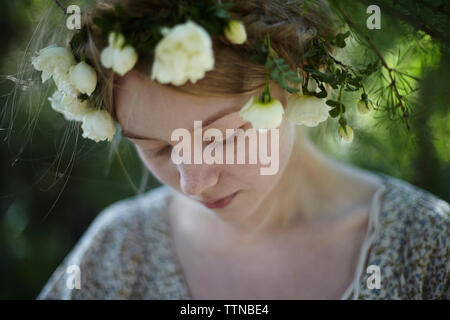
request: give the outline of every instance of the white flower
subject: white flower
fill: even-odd
[[[76,61],[72,53],[64,47],[49,46],[39,51],[37,56],[32,58],[32,64],[35,69],[42,72],[41,77],[43,82],[47,81],[48,79],[52,77],[58,89],[59,90],[75,97],[79,94],[79,92],[72,83],[68,73],[71,67],[75,65]]]
[[[235,20],[231,20],[225,28],[224,33],[226,37],[231,43],[236,44],[242,44],[246,41],[247,37],[247,36],[244,24],[240,21]]]
[[[47,81],[48,79],[56,74],[67,74],[70,67],[76,63],[75,59],[73,55],[70,51],[63,47],[49,46],[39,51],[37,56],[32,58],[32,64],[35,69],[42,72],[41,77],[43,82]]]
[[[291,94],[288,99],[287,104],[286,117],[292,122],[299,125],[304,125],[310,127],[314,127],[327,119],[329,115],[329,111],[330,107],[326,103],[326,99],[321,99],[314,96]]]
[[[253,128],[258,129],[270,129],[277,128],[281,124],[283,116],[284,111],[282,103],[278,100],[273,98],[267,103],[264,103],[252,96],[250,100],[246,104],[240,111],[240,114],[243,119],[252,123]]]
[[[177,25],[171,29],[163,29],[164,38],[157,44],[155,51],[155,57],[152,69],[151,80],[157,79],[161,84],[171,83],[175,85],[184,85],[189,79],[193,84],[198,80],[203,78],[206,72],[213,69],[214,65],[214,56],[212,46],[212,41],[207,31],[192,21],[185,22],[187,23]]]
[[[346,129],[344,131],[344,129],[341,125],[338,130],[339,136],[342,142],[351,143],[353,140],[353,130],[350,126],[346,125]]]
[[[102,65],[106,68],[111,68],[117,73],[122,76],[124,75],[134,67],[138,59],[137,53],[132,45],[127,45],[123,46],[125,42],[124,35],[113,32],[108,35],[109,46],[104,49],[101,54],[101,61]]]
[[[72,84],[82,93],[84,93],[90,96],[95,89],[97,84],[97,76],[96,72],[93,68],[83,61],[76,65],[71,67],[69,71],[69,77]]]
[[[80,92],[78,90],[71,81],[69,73],[65,72],[66,73],[58,72],[53,75],[53,79],[55,83],[58,90],[62,92],[75,98],[79,95]]]
[[[119,50],[116,50],[114,56],[114,61],[113,70],[122,76],[124,75],[134,67],[138,59],[138,56],[134,48],[130,45],[126,45],[125,47]]]
[[[106,68],[112,68],[114,65],[114,54],[116,49],[110,46],[106,46],[108,47],[104,48],[101,54],[101,61],[102,65]]]
[[[362,114],[366,114],[371,111],[370,110],[369,103],[370,105],[370,100],[366,99],[367,100],[362,100],[362,99],[358,101],[357,106],[357,110]]]
[[[93,110],[87,113],[83,118],[83,122],[81,126],[83,131],[82,137],[94,140],[96,142],[104,140],[111,141],[115,133],[116,129],[114,123],[114,121],[110,115],[106,110],[101,109],[99,110]]]
[[[51,102],[51,107],[56,111],[63,114],[66,120],[82,121],[85,114],[89,113],[89,105],[87,101],[88,100],[82,101],[72,96],[58,90],[56,90],[53,95],[49,99]]]

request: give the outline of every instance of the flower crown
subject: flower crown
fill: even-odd
[[[199,2],[194,6],[187,1],[179,0],[170,2],[171,8],[157,14],[151,13],[138,18],[129,16],[119,5],[113,11],[100,17],[93,17],[93,21],[100,29],[108,44],[101,52],[101,63],[104,68],[109,68],[122,77],[135,66],[140,54],[154,53],[151,78],[163,84],[183,85],[188,81],[194,83],[204,77],[206,73],[214,68],[214,57],[211,36],[222,34],[231,43],[237,45],[243,44],[247,39],[246,29],[242,22],[232,19],[228,11],[234,4],[230,2],[222,3],[211,0]],[[361,82],[363,78],[361,74],[369,75],[376,68],[375,64],[360,74],[348,72],[351,68],[339,62],[329,54],[327,49],[330,44],[340,47],[345,47],[346,33],[327,39],[317,37],[312,48],[304,54],[305,66],[302,71],[293,72],[287,62],[271,48],[269,33],[265,37],[264,41],[254,52],[254,59],[265,66],[266,74],[266,82],[264,90],[258,97],[253,97],[241,108],[240,115],[257,129],[271,129],[279,126],[285,112],[282,103],[270,95],[269,79],[273,80],[282,88],[291,93],[287,103],[285,116],[294,123],[311,127],[316,126],[330,117],[339,118],[339,135],[342,141],[351,142],[353,138],[353,131],[344,118],[345,107],[341,101],[342,90],[355,91],[360,89],[364,91],[358,104],[358,110],[362,113],[368,113],[371,104]],[[43,83],[52,77],[57,89],[49,99],[54,110],[63,114],[67,120],[82,122],[83,137],[92,139],[96,142],[106,140],[111,141],[116,131],[114,121],[108,112],[94,102],[92,95],[97,87],[97,74],[94,68],[86,62],[84,55],[78,48],[87,41],[88,30],[85,25],[70,41],[70,50],[63,47],[50,46],[40,50],[32,60],[33,67],[41,73]],[[326,100],[325,82],[335,89],[340,88],[338,101]],[[326,73],[318,70],[319,65],[327,65]]]

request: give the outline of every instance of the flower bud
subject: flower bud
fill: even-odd
[[[106,68],[112,68],[114,63],[114,55],[115,49],[111,48],[113,47],[107,46],[109,47],[104,48],[102,52],[100,57],[101,61],[101,64]]]
[[[131,45],[126,45],[123,49],[114,51],[114,61],[113,70],[122,76],[124,75],[133,68],[136,63],[138,59],[138,56],[135,50]]]
[[[225,28],[224,33],[226,37],[231,43],[236,44],[242,44],[246,41],[247,37],[247,36],[244,24],[240,21],[235,20],[231,20]]]
[[[368,99],[364,100],[362,99],[358,101],[357,106],[357,110],[362,114],[368,114],[366,113],[370,112],[369,104],[369,100]]]
[[[101,61],[102,65],[106,68],[111,68],[117,73],[122,76],[124,75],[134,67],[138,59],[138,55],[134,48],[130,45],[126,45],[123,47],[125,40],[124,35],[113,32],[109,34],[109,46],[103,49],[101,56]]]
[[[344,128],[341,126],[340,126],[338,131],[341,141],[348,143],[351,143],[353,140],[353,130],[350,126],[346,125],[345,127],[345,131]]]
[[[112,48],[121,49],[125,42],[125,40],[124,36],[120,33],[115,32],[111,32],[108,36],[108,43]]]
[[[70,80],[77,89],[82,93],[86,93],[89,97],[95,89],[97,84],[97,77],[96,72],[93,68],[83,61],[74,66],[70,68],[69,74]]]
[[[240,114],[243,119],[252,123],[253,128],[258,129],[271,129],[279,127],[282,121],[284,110],[282,103],[278,99],[271,98],[268,103],[264,103],[256,99],[253,95],[242,109],[241,108]]]

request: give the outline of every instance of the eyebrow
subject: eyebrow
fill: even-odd
[[[202,127],[206,127],[209,126],[218,120],[236,111],[241,109],[241,106],[233,105],[232,107],[222,110],[203,121],[202,122]],[[121,133],[123,137],[130,138],[128,139],[146,140],[159,141],[158,139],[141,136],[130,132],[126,130],[122,129]]]

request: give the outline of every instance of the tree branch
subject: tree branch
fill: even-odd
[[[406,14],[401,12],[393,6],[389,6],[389,10],[388,14],[396,17],[406,22],[410,25],[425,32],[434,38],[441,41],[446,41],[447,37],[445,34],[428,26],[425,22],[411,15]],[[357,1],[366,5],[376,4],[382,7],[382,3],[378,0],[357,0]],[[403,4],[399,2],[396,2],[400,5],[407,10]],[[334,0],[331,1],[335,2]]]
[[[62,5],[58,0],[54,0],[54,1],[58,7],[62,10],[63,10],[63,12],[66,16],[67,14],[67,8]]]
[[[335,4],[335,7],[339,12],[350,27],[356,31],[357,31],[360,36],[364,38],[364,39],[368,44],[372,50],[378,57],[382,65],[388,72],[389,78],[391,82],[390,86],[391,85],[394,89],[395,95],[399,102],[398,104],[400,107],[402,112],[406,127],[409,131],[410,127],[408,121],[408,112],[404,103],[403,98],[399,91],[392,73],[395,71],[388,65],[382,54],[369,38],[359,30],[359,29],[348,16],[344,13],[342,9]]]

